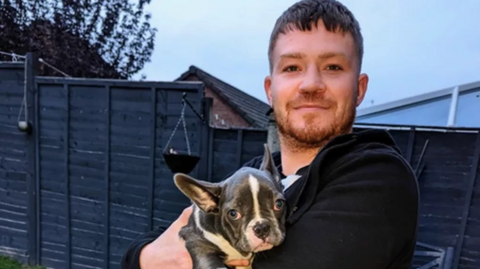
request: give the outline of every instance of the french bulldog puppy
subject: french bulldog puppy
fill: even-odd
[[[181,229],[179,236],[185,240],[186,247],[192,258],[193,264],[193,269],[207,269],[226,268],[227,261],[239,259],[250,259],[250,267],[239,267],[235,269],[251,269],[252,264],[255,253],[267,250],[279,245],[285,240],[285,226],[286,204],[280,175],[274,164],[268,146],[264,144],[265,151],[260,169],[245,167],[240,169],[224,181],[217,183],[202,181],[181,173],[174,174],[174,181],[176,185],[193,203],[193,212],[186,226]]]

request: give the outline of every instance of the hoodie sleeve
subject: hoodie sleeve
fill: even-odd
[[[140,269],[140,253],[143,247],[157,239],[167,228],[161,227],[157,227],[157,228],[144,234],[137,238],[128,246],[127,250],[124,254],[121,261],[121,269]]]
[[[376,269],[394,268],[399,269],[410,269],[415,245],[418,208],[418,193],[416,179],[409,165],[399,156],[387,150],[372,150],[351,155],[325,176],[314,175],[309,179],[326,182],[323,188],[319,190],[310,208],[291,226],[287,227],[285,240],[282,245],[264,253],[259,253],[253,264],[254,269],[330,268],[353,269],[363,268]]]

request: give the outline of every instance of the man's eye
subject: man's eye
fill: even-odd
[[[299,69],[295,66],[289,66],[285,68],[284,67],[284,71],[289,72],[297,71]]]
[[[329,70],[333,70],[335,71],[339,70],[343,70],[342,69],[340,66],[336,65],[330,65],[326,68]]]

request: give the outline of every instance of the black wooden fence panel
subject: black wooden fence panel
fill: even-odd
[[[465,268],[480,268],[480,215],[478,214],[480,207],[478,201],[474,199],[479,197],[477,192],[479,183],[478,179],[480,174],[479,172],[480,162],[480,133],[479,133],[475,142],[474,152],[472,164],[470,168],[470,172],[467,179],[464,202],[464,208],[462,214],[462,218],[460,230],[456,244],[457,253],[455,253],[454,262],[454,266],[459,266]]]
[[[265,130],[243,129],[211,129],[211,135],[213,143],[211,143],[209,153],[212,159],[211,166],[212,171],[209,180],[217,182],[225,178],[229,174],[241,167],[245,163],[255,157],[263,155],[263,144],[265,144],[267,140],[267,133]]]
[[[24,262],[28,259],[27,251],[29,246],[28,227],[29,223],[28,218],[28,203],[27,180],[27,149],[28,137],[17,130],[17,123],[21,105],[23,100],[24,82],[24,67],[23,63],[1,63],[0,66],[0,253],[6,253]]]
[[[40,215],[38,223],[41,232],[37,247],[41,264],[55,268],[95,267],[100,268],[118,268],[123,251],[134,238],[158,225],[171,222],[188,203],[172,183],[172,174],[164,163],[163,156],[164,147],[180,116],[183,91],[188,93],[190,103],[198,110],[203,90],[199,84],[158,83],[118,81],[46,78],[36,78],[36,89],[38,96],[38,115],[35,135],[39,146],[39,186],[37,204]],[[201,123],[191,110],[184,110],[192,154],[200,154]],[[187,150],[181,125],[171,143],[178,150]]]

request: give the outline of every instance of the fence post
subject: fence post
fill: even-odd
[[[202,97],[202,107],[203,113],[204,123],[201,127],[201,132],[202,132],[201,136],[200,147],[201,152],[200,153],[200,160],[198,170],[198,178],[202,180],[210,181],[211,160],[210,155],[211,157],[212,152],[210,152],[210,146],[211,140],[210,142],[211,135],[209,133],[213,131],[210,125],[210,121],[211,111],[213,103],[213,99],[209,97]]]
[[[237,137],[237,167],[234,169],[237,169],[241,167],[242,165],[242,159],[243,143],[243,138],[244,134],[243,129],[239,129],[237,132],[238,132]]]
[[[148,218],[147,223],[147,231],[152,230],[153,226],[154,197],[155,185],[155,173],[156,139],[156,129],[157,105],[156,107],[157,101],[157,90],[154,86],[151,89],[151,122],[150,145],[150,170],[148,188],[147,200],[148,210],[147,214]]]
[[[104,176],[105,182],[104,219],[104,246],[105,250],[104,265],[104,269],[110,268],[110,149],[111,137],[110,133],[111,127],[111,89],[109,85],[106,85],[105,87],[106,97],[105,95],[106,105],[106,133],[105,156],[105,167]]]
[[[39,227],[38,223],[39,207],[39,196],[38,192],[39,188],[38,159],[38,112],[38,94],[35,88],[35,78],[38,68],[38,60],[37,55],[28,52],[26,56],[24,76],[25,74],[25,86],[26,109],[28,117],[28,122],[31,126],[31,132],[28,138],[27,149],[27,162],[28,162],[26,174],[27,194],[28,199],[27,203],[28,225],[28,265],[39,265]]]
[[[271,113],[267,116],[269,116],[268,133],[267,139],[267,143],[269,147],[271,152],[273,152],[280,151],[280,147],[278,139],[277,128],[273,110]]]
[[[409,164],[411,164],[414,148],[415,141],[415,137],[416,131],[415,127],[411,127],[409,133],[408,143],[406,155],[406,159]]]
[[[71,182],[69,164],[70,166],[69,149],[69,139],[70,117],[70,94],[69,85],[66,83],[64,83],[63,88],[64,89],[66,106],[64,126],[64,140],[65,176],[65,204],[66,222],[67,238],[65,256],[66,261],[68,269],[70,269],[72,264],[71,260],[72,242],[71,223],[71,219],[70,192],[70,180]]]

